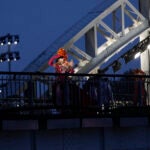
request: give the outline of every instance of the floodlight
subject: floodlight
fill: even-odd
[[[13,44],[12,43],[12,36],[10,35],[8,35],[7,40],[8,40],[7,43],[9,45]]]
[[[20,36],[16,35],[14,37],[14,44],[18,44],[19,42],[19,37]]]
[[[16,61],[20,59],[20,55],[19,52],[14,52],[15,57],[14,55],[14,61]]]
[[[118,71],[121,67],[121,63],[120,62],[116,60],[112,65],[112,68],[114,72]]]

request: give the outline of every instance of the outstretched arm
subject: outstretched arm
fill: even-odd
[[[56,54],[56,55],[53,56],[49,59],[48,64],[48,65],[53,66],[54,66],[54,60],[60,57],[60,56]]]

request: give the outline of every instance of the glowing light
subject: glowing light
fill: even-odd
[[[135,59],[139,57],[140,56],[140,52],[139,52],[137,53],[136,53],[134,57]]]
[[[150,51],[150,44],[148,44],[147,49],[149,49]]]

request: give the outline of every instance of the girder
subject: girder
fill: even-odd
[[[83,67],[77,72],[79,73],[84,73],[82,72],[88,73],[93,71],[91,70],[93,70],[98,66],[100,66],[111,57],[115,55],[117,53],[125,46],[134,39],[138,37],[144,30],[145,32],[145,26],[144,24],[140,24],[142,25],[138,27],[133,30],[129,32],[131,33],[126,34],[126,36],[124,36],[119,39],[115,42],[109,46],[103,51],[93,58]],[[146,23],[147,25],[147,22]]]
[[[144,30],[148,29],[149,25],[147,19],[145,19],[133,5],[127,0],[110,0],[107,2],[104,0],[104,2],[89,12],[89,13],[76,23],[56,40],[34,60],[22,71],[34,72],[37,71],[45,71],[48,67],[47,63],[50,57],[56,52],[59,47],[64,47],[75,60],[78,65],[77,73],[92,73],[92,70],[100,66],[124,47],[132,40],[138,37]],[[90,34],[93,34],[91,43],[86,42],[85,37],[91,30],[95,31]],[[87,44],[91,44],[89,48],[87,50],[85,45],[89,45]],[[81,43],[82,39],[85,41]],[[93,51],[93,56],[91,51]],[[82,66],[81,64],[82,61]]]

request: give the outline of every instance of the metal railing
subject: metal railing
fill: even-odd
[[[0,72],[0,117],[4,116],[23,115],[37,116],[42,115],[54,116],[59,115],[63,115],[80,116],[85,115],[89,116],[96,115],[113,115],[118,110],[124,110],[144,108],[148,108],[150,103],[149,94],[149,84],[150,76],[142,75],[118,75],[86,74],[66,74],[44,73],[38,73],[4,72]]]

